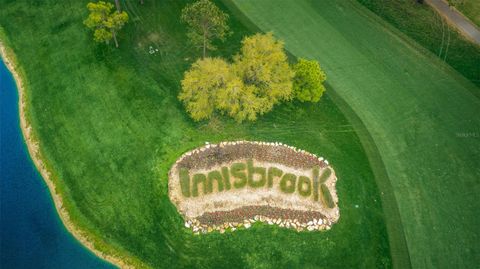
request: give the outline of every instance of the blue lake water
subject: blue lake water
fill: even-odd
[[[79,243],[64,227],[55,209],[47,187],[30,158],[20,130],[18,108],[18,93],[12,76],[0,57],[0,196],[0,269],[21,268],[113,268],[113,266],[98,258]]]

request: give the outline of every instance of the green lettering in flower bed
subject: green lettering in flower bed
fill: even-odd
[[[293,174],[287,173],[282,178],[280,182],[280,188],[284,193],[288,193],[289,194],[295,192],[296,180],[297,177]]]
[[[313,185],[313,197],[314,201],[318,201],[319,199],[319,195],[318,191],[319,187],[319,167],[317,166],[315,166],[312,171]]]
[[[203,188],[202,188],[205,194],[206,188],[206,176],[203,174],[195,174],[193,177],[193,186],[192,195],[193,197],[197,197],[199,195],[198,188],[198,184],[202,183],[203,184]]]
[[[225,187],[226,190],[230,190],[231,189],[230,176],[228,167],[222,167],[222,169],[221,169],[224,181]]]
[[[300,176],[298,180],[298,186],[297,186],[299,194],[304,197],[308,197],[310,196],[312,191],[311,179],[305,176]]]
[[[273,179],[276,177],[280,178],[283,174],[283,171],[275,167],[270,167],[268,170],[268,186],[269,188],[273,187]]]
[[[328,180],[328,179],[330,176],[332,172],[329,168],[326,168],[322,174],[320,178],[320,179],[319,183],[323,183]]]
[[[222,174],[218,171],[212,171],[208,173],[207,182],[207,188],[205,192],[206,194],[209,193],[213,192],[213,181],[217,181],[218,190],[219,192],[223,191],[224,187],[223,183],[223,179]]]
[[[254,167],[252,159],[249,159],[247,162],[248,180],[248,184],[250,187],[257,188],[262,187],[265,185],[266,181],[266,168],[262,167]],[[256,181],[255,180],[255,174],[260,175],[260,180]]]
[[[332,175],[332,171],[329,167],[323,170],[321,176],[319,166],[313,166],[311,177],[303,175],[298,176],[291,173],[284,173],[281,169],[274,167],[267,168],[259,166],[254,166],[254,160],[250,159],[243,163],[233,163],[230,168],[226,166],[219,168],[221,169],[211,171],[206,174],[196,173],[190,181],[189,172],[186,168],[179,168],[179,181],[182,195],[187,198],[190,197],[197,197],[203,194],[210,194],[216,192],[220,192],[231,189],[232,181],[230,180],[232,177],[234,188],[241,189],[248,185],[253,188],[260,188],[265,186],[272,188],[276,179],[279,179],[279,187],[282,192],[287,194],[291,194],[298,190],[299,195],[306,198],[310,197],[315,201],[321,201],[326,206],[330,208],[334,208],[334,203],[330,192],[325,183]]]
[[[323,202],[328,208],[332,208],[334,207],[334,203],[332,197],[328,188],[325,184],[322,184],[321,186],[322,198]]]
[[[245,228],[250,228],[252,219],[264,222],[275,223],[282,227],[292,228],[301,231],[307,229],[308,231],[329,229],[339,218],[338,199],[335,187],[337,179],[334,170],[326,162],[312,154],[289,147],[282,148],[278,143],[251,145],[248,141],[215,145],[209,145],[185,154],[175,164],[169,172],[169,196],[185,219],[185,226],[192,229],[196,235],[218,230],[221,234],[228,227],[239,227],[244,223]],[[316,219],[321,219],[320,223],[310,224]],[[283,225],[278,222],[284,219]]]
[[[244,188],[247,183],[247,176],[245,172],[246,167],[245,163],[233,163],[230,170],[231,174],[231,176],[235,178],[234,185],[235,188]]]
[[[190,178],[189,174],[188,169],[184,168],[181,168],[179,172],[180,181],[180,185],[182,193],[182,195],[186,197],[190,197]]]

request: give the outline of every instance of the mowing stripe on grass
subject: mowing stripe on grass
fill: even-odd
[[[413,45],[409,39],[398,35],[397,31],[379,22],[378,17],[352,1],[265,1],[239,0],[235,2],[240,10],[263,31],[274,31],[275,35],[285,41],[286,48],[296,56],[317,59],[326,71],[330,83],[336,93],[348,103],[369,131],[385,165],[398,204],[413,267],[474,267],[478,261],[478,234],[476,230],[480,222],[476,213],[480,205],[476,195],[479,191],[478,180],[480,173],[477,167],[480,160],[480,118],[480,102],[470,91],[476,87],[429,54]]]

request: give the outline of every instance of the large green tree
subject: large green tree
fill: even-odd
[[[261,100],[258,99],[255,94],[255,87],[251,86],[246,86],[240,78],[235,76],[223,87],[218,90],[216,96],[216,106],[219,110],[224,112],[238,122],[246,120],[254,121],[257,117],[257,114],[261,106]]]
[[[264,114],[272,109],[274,105],[280,102],[291,100],[292,96],[292,79],[294,74],[289,65],[287,60],[287,56],[284,50],[282,42],[275,39],[271,32],[266,34],[257,34],[243,39],[240,53],[234,57],[233,69],[247,87],[253,87],[254,96],[257,100],[254,102],[256,105],[256,112],[260,114]]]
[[[293,81],[293,89],[295,98],[303,102],[307,101],[314,102],[318,102],[323,94],[325,90],[323,83],[326,79],[326,76],[324,72],[320,67],[319,63],[313,60],[299,59],[299,61],[295,64],[293,68],[295,75]]]
[[[272,34],[259,34],[245,38],[242,42],[241,53],[234,57],[234,62],[230,64],[219,58],[206,58],[199,60],[193,64],[190,70],[185,73],[179,98],[184,104],[191,117],[196,121],[210,118],[215,111],[220,111],[230,116],[239,122],[246,120],[255,121],[257,117],[271,110],[275,104],[292,99],[292,84],[293,72],[288,64],[286,55],[283,48],[283,44],[275,39]]]
[[[117,48],[118,48],[117,32],[121,29],[128,20],[128,14],[125,12],[116,11],[112,11],[113,4],[100,1],[97,3],[92,2],[87,4],[87,7],[90,13],[88,17],[84,22],[86,26],[94,31],[94,40],[98,42],[104,42],[109,43],[109,41],[113,39]]]
[[[205,59],[207,50],[213,50],[216,48],[212,43],[213,40],[218,39],[222,41],[224,40],[228,32],[229,28],[227,24],[228,15],[224,13],[214,4],[208,0],[199,0],[191,4],[188,4],[182,11],[181,19],[187,24],[189,28],[188,35],[192,43],[196,46],[202,48],[203,52],[203,56]]]
[[[219,58],[210,58],[198,59],[185,74],[184,78],[181,82],[182,88],[178,97],[184,104],[189,115],[196,121],[210,118],[215,110],[216,102],[216,97],[219,89],[224,88],[232,79],[232,74],[228,63]]]

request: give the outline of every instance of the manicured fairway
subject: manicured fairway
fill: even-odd
[[[277,37],[285,40],[287,49],[296,56],[317,59],[326,70],[329,82],[335,92],[349,104],[370,133],[380,153],[398,204],[413,268],[474,268],[480,263],[479,227],[480,159],[480,100],[471,93],[478,89],[446,65],[381,21],[371,13],[353,1],[273,1],[235,0],[236,5],[251,21],[264,31],[273,31]]]
[[[382,0],[356,0],[360,3],[406,35],[450,65],[478,87],[480,86],[480,47],[468,40],[461,34],[457,32],[456,28],[448,23],[431,7],[427,3],[421,4],[417,1],[405,0],[384,1]],[[471,92],[478,97],[480,97],[480,90],[476,88]]]
[[[66,202],[65,206],[76,224],[87,231],[99,249],[135,257],[156,268],[346,268],[361,267],[368,268],[391,267],[390,254],[380,196],[369,164],[359,139],[351,125],[327,95],[319,104],[284,104],[254,124],[239,124],[219,116],[210,122],[192,123],[176,98],[183,73],[200,53],[188,45],[184,26],[179,23],[180,12],[187,1],[145,1],[145,6],[140,6],[138,1],[122,1],[132,20],[119,36],[120,49],[93,44],[91,33],[81,24],[87,14],[86,1],[71,0],[60,1],[0,0],[0,38],[13,48],[26,78],[29,116],[48,165]],[[327,158],[338,176],[337,187],[341,217],[329,232],[299,233],[294,231],[261,225],[249,230],[226,234],[213,233],[194,237],[189,229],[184,228],[182,220],[167,196],[167,171],[181,154],[205,143],[239,139],[283,142]],[[231,27],[235,34],[214,54],[228,56],[239,49],[241,37],[251,33],[232,15]],[[149,54],[150,46],[159,52]]]

